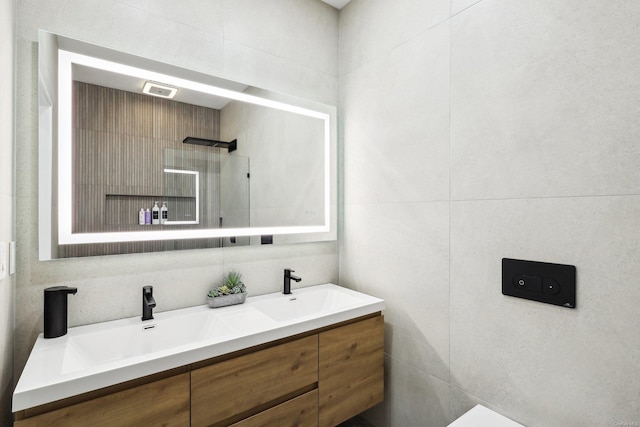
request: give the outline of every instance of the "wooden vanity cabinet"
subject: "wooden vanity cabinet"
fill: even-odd
[[[337,425],[383,401],[384,395],[384,316],[377,316],[319,333],[319,427],[332,427]]]
[[[292,399],[274,407],[231,425],[231,427],[318,427],[318,390],[316,389]]]
[[[383,346],[384,338],[384,319],[379,313],[271,343],[157,374],[151,377],[140,379],[18,412],[14,427],[134,426],[293,427],[334,427],[382,401],[384,386]]]
[[[133,427],[146,426],[189,427],[190,420],[189,373],[178,375],[103,396],[20,420],[14,422],[14,427],[98,427],[129,426]]]
[[[191,372],[191,422],[193,427],[216,425],[227,425],[256,414],[260,409],[275,406],[306,390],[316,388],[318,380],[318,334],[314,335],[210,365]]]

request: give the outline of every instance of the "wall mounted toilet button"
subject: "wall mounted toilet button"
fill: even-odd
[[[535,292],[542,292],[542,278],[538,276],[534,276],[528,275],[520,274],[513,277],[513,283],[516,288],[522,289]]]
[[[576,308],[576,269],[575,265],[549,263],[536,261],[521,260],[509,258],[502,258],[502,294],[515,297],[571,308]]]
[[[558,282],[556,280],[548,278],[543,279],[543,292],[546,294],[555,295],[559,293],[560,293],[560,286]]]

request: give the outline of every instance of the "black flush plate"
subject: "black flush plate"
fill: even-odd
[[[558,264],[502,258],[502,294],[572,308],[576,308],[576,267],[571,265]]]

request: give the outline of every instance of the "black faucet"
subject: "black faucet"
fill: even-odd
[[[153,297],[153,286],[144,286],[142,290],[142,313],[143,313],[142,317],[142,321],[154,319],[153,314],[153,309],[156,305],[155,299]]]
[[[295,271],[289,268],[285,268],[287,269],[284,269],[284,287],[283,294],[291,294],[291,282],[289,281],[293,280],[296,282],[300,282],[302,279],[299,277],[290,274]]]
[[[77,294],[77,287],[57,286],[44,289],[44,338],[55,338],[67,334],[67,320],[68,294]]]

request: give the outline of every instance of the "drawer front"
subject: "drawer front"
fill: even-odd
[[[324,427],[333,427],[382,401],[384,396],[384,316],[375,317],[320,333],[319,384],[319,426]]]
[[[79,427],[148,426],[189,426],[189,373],[179,375],[122,391],[18,421],[14,423],[14,427],[34,427],[38,426],[51,427]]]
[[[317,389],[305,394],[248,418],[232,425],[231,427],[318,427],[318,393]]]
[[[191,421],[193,426],[206,426],[216,424],[266,404],[288,394],[318,382],[318,334],[218,363],[191,372]]]

